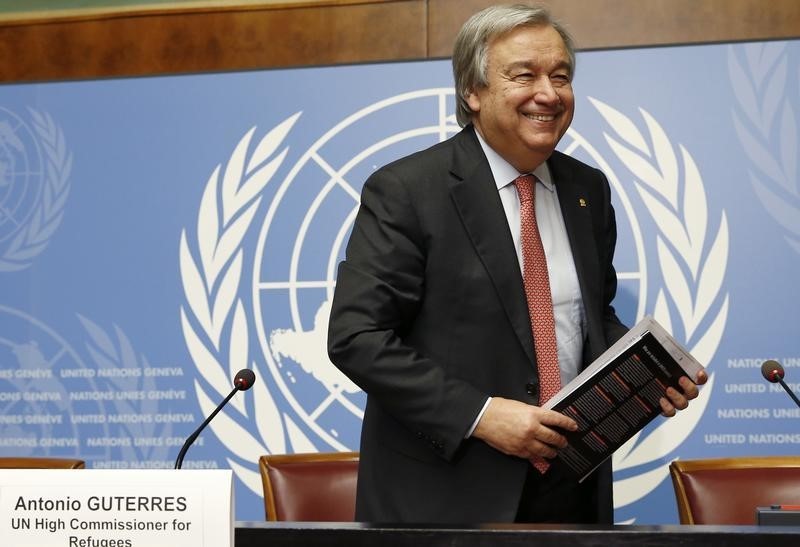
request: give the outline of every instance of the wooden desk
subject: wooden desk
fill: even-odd
[[[776,526],[765,527],[751,526],[615,526],[611,527],[534,525],[486,525],[471,527],[383,526],[355,523],[295,523],[273,522],[236,522],[236,547],[441,547],[628,547],[751,547],[761,545],[772,547],[797,547],[800,543],[800,527]]]

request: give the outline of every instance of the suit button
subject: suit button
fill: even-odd
[[[525,387],[528,394],[533,397],[537,397],[539,393],[539,388],[538,384],[534,383],[530,382],[532,383],[527,383]]]

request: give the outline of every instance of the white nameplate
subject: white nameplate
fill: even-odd
[[[232,472],[227,470],[39,470],[0,469],[0,545],[19,547],[233,547],[233,490]]]

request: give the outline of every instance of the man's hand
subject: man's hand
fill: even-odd
[[[679,379],[679,382],[682,392],[680,392],[672,387],[669,387],[666,392],[666,397],[660,398],[660,403],[663,415],[667,417],[673,417],[678,411],[686,408],[691,400],[697,397],[699,393],[698,386],[706,383],[708,377],[705,371],[701,370],[693,383],[688,377],[684,376]]]
[[[538,456],[548,458],[556,457],[557,448],[563,448],[568,444],[565,438],[556,429],[575,431],[578,427],[575,421],[557,412],[526,404],[515,400],[493,397],[473,432],[473,436],[482,440],[494,448],[506,454],[528,459]]]

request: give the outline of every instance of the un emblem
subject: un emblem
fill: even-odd
[[[287,157],[283,142],[300,114],[290,117],[254,143],[254,128],[241,139],[224,168],[221,163],[211,174],[200,205],[196,235],[184,230],[181,238],[180,267],[187,301],[180,314],[188,349],[204,381],[195,383],[201,409],[208,414],[214,407],[208,388],[221,397],[229,391],[231,372],[254,365],[267,380],[255,384],[252,406],[235,398],[228,417],[211,423],[212,428],[234,456],[228,460],[240,479],[258,494],[261,480],[252,466],[259,454],[357,449],[365,395],[329,362],[326,350],[327,324],[336,271],[358,209],[361,186],[371,172],[390,161],[442,141],[457,132],[452,88],[435,88],[400,94],[372,104],[341,121],[312,144],[273,190],[253,248],[247,247],[264,191]],[[648,312],[673,332],[682,332],[689,348],[702,362],[709,363],[718,345],[727,318],[727,295],[719,299],[727,256],[727,225],[723,214],[715,237],[708,243],[705,194],[698,168],[683,147],[679,157],[658,124],[644,110],[647,131],[641,132],[634,121],[599,101],[591,102],[610,127],[621,128],[616,135],[606,134],[608,145],[626,170],[618,172],[578,131],[571,129],[560,146],[565,152],[599,166],[609,177],[618,211],[620,237],[633,251],[620,271],[621,292],[634,302],[636,321]],[[693,411],[633,441],[619,452],[618,466],[635,471],[618,485],[634,492],[617,497],[619,508],[650,493],[667,475],[659,459],[682,443],[697,423],[711,391],[713,377]],[[641,232],[633,199],[625,192],[633,186],[659,230],[654,236]],[[648,246],[655,246],[659,268],[647,270]],[[243,424],[255,418],[257,433]]]
[[[737,106],[731,110],[734,126],[742,151],[749,161],[747,175],[764,209],[784,231],[785,240],[795,252],[800,253],[800,194],[798,190],[798,183],[796,151],[800,140],[797,127],[797,116],[793,107],[797,102],[798,91],[795,79],[787,76],[787,66],[795,66],[797,62],[783,43],[754,43],[740,46],[728,46],[728,70]]]
[[[295,413],[317,438],[315,444],[341,450],[357,449],[365,395],[329,362],[326,349],[327,325],[337,266],[344,256],[344,249],[359,206],[361,186],[372,171],[394,159],[435,144],[459,131],[453,112],[453,90],[443,88],[422,90],[395,96],[369,106],[343,120],[316,141],[293,167],[270,205],[259,235],[255,260],[253,303],[259,341],[269,372]],[[272,310],[288,308],[290,323]]]
[[[76,416],[86,413],[104,417],[107,413],[103,401],[74,399],[76,393],[96,392],[98,388],[94,378],[94,370],[88,367],[72,346],[57,332],[40,320],[20,310],[0,305],[0,319],[3,325],[3,334],[0,338],[0,358],[4,366],[0,369],[0,455],[65,457],[87,459],[104,459],[108,457],[108,450],[85,445],[80,440],[89,437],[109,437],[109,427],[104,423],[91,423],[77,420]]]
[[[9,110],[0,107],[0,271],[14,271],[26,268],[45,247],[60,223],[69,188],[68,178],[71,167],[71,156],[66,149],[63,134],[48,115],[31,110],[31,124]]]

